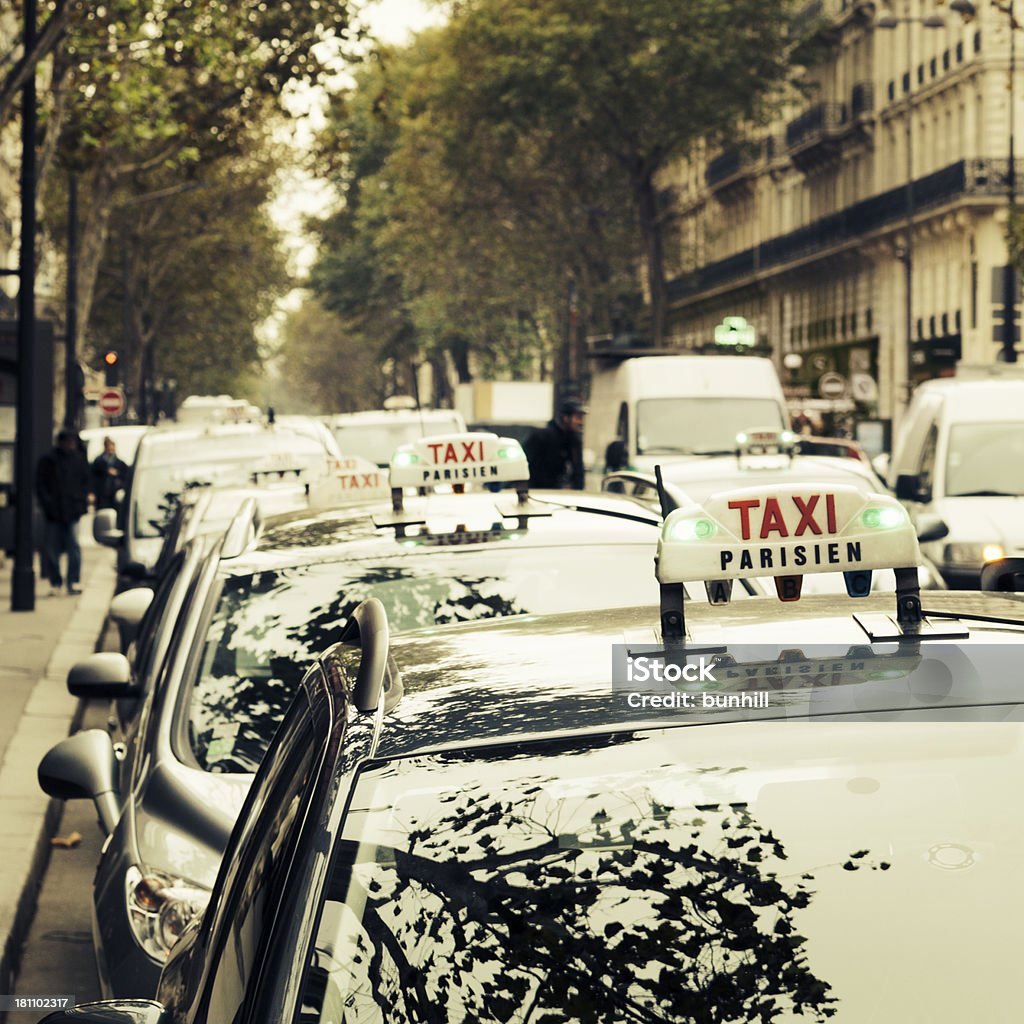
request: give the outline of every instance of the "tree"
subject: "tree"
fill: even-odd
[[[275,407],[305,411],[313,408],[327,413],[355,411],[369,406],[379,407],[387,395],[388,385],[382,368],[380,352],[365,338],[351,338],[342,318],[326,309],[312,295],[307,295],[300,307],[286,315],[281,330],[281,341],[275,352],[275,364],[279,381],[276,386]]]
[[[68,25],[63,47],[55,53],[47,131],[49,144],[58,137],[57,154],[61,166],[79,173],[81,210],[78,311],[80,336],[85,336],[99,267],[109,235],[113,210],[125,197],[192,181],[201,165],[236,157],[244,151],[247,132],[264,118],[290,83],[313,81],[332,63],[348,25],[348,0],[322,0],[315,4],[292,2],[269,4],[256,0],[193,0],[188,4],[154,5],[143,0],[111,0],[103,5],[86,5]]]
[[[619,212],[628,198],[608,186],[599,161],[580,167],[571,158],[543,152],[528,138],[506,147],[501,125],[492,139],[483,125],[470,145],[462,145],[465,109],[452,104],[452,82],[466,71],[454,62],[449,34],[443,29],[422,34],[409,48],[378,51],[375,61],[362,70],[354,89],[338,98],[324,141],[325,154],[334,157],[335,180],[345,206],[322,227],[322,251],[311,281],[322,301],[360,331],[375,332],[383,351],[397,359],[429,358],[443,373],[450,358],[461,380],[469,380],[471,353],[488,375],[522,376],[550,369],[552,353],[565,332],[567,277],[580,280],[586,296],[597,296],[633,275],[633,253]]]
[[[93,320],[94,334],[121,351],[128,385],[138,401],[156,376],[175,376],[181,392],[249,391],[261,360],[255,338],[256,328],[271,314],[275,301],[290,289],[279,231],[270,222],[267,206],[275,185],[282,155],[268,140],[268,126],[237,142],[238,153],[231,159],[196,167],[192,180],[183,188],[172,171],[148,175],[151,191],[124,200],[110,211],[111,235],[119,244],[108,248],[98,270],[99,282]]]
[[[617,175],[630,194],[643,244],[653,334],[657,342],[663,337],[665,312],[664,222],[658,203],[657,176],[698,144],[723,138],[739,123],[756,121],[790,71],[789,4],[784,0],[599,0],[583,5],[572,0],[466,0],[453,6],[448,30],[458,73],[448,79],[447,105],[460,112],[458,150],[479,148],[478,139],[505,139],[508,148],[531,139],[539,167],[566,155],[571,166],[600,166]]]

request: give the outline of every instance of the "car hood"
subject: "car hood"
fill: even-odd
[[[136,811],[136,839],[141,859],[148,866],[212,889],[223,852],[253,777],[248,774],[215,774],[192,768],[177,762],[166,761],[159,764],[147,780],[143,798]]]
[[[944,542],[1001,542],[1008,552],[1024,548],[1024,497],[992,497],[978,496],[945,498],[935,503],[935,510],[949,528],[949,534]]]

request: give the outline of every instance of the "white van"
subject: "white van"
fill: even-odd
[[[941,539],[921,546],[937,566],[950,587],[977,589],[982,563],[1006,555],[1024,553],[1024,379],[962,379],[952,378],[925,382],[917,388],[897,438],[888,477],[897,495],[917,517],[929,512],[939,517],[949,532]]]
[[[776,369],[769,359],[757,356],[668,354],[625,357],[593,353],[594,364],[585,428],[584,447],[592,451],[598,475],[606,468],[627,468],[652,473],[655,466],[698,455],[735,452],[737,434],[754,426],[781,430],[789,428],[788,410]],[[618,441],[613,460],[609,461],[609,446]]]

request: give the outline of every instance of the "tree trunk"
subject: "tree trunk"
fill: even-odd
[[[647,282],[650,295],[651,331],[653,345],[660,346],[663,342],[665,333],[666,303],[665,276],[662,226],[657,207],[657,198],[652,175],[646,171],[634,175],[633,186],[646,255]]]
[[[87,331],[97,278],[107,239],[115,191],[119,177],[118,170],[101,163],[92,170],[80,197],[79,208],[85,211],[78,233],[78,254],[77,335],[81,344],[87,340]]]

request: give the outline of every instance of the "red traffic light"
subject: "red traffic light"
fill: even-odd
[[[114,351],[107,351],[104,356],[104,361],[107,366],[114,366],[118,361],[118,354]]]

